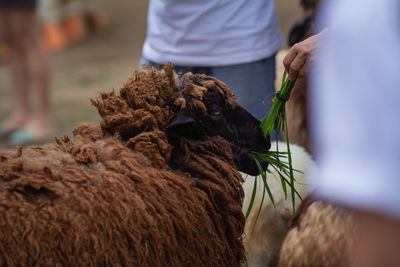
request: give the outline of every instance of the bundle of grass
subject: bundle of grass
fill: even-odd
[[[297,194],[301,200],[301,195],[296,190],[294,184],[295,184],[294,171],[292,164],[292,155],[290,149],[287,127],[285,103],[289,100],[292,89],[295,85],[296,81],[291,81],[285,72],[283,76],[281,89],[277,92],[275,97],[271,100],[272,106],[269,112],[261,121],[260,125],[264,136],[268,138],[274,129],[277,134],[281,132],[286,133],[286,149],[288,150],[283,153],[279,151],[278,143],[276,143],[276,151],[270,151],[264,152],[252,151],[251,156],[257,165],[262,178],[264,189],[262,201],[260,207],[263,205],[264,197],[267,192],[270,199],[274,205],[274,198],[267,182],[267,171],[263,171],[262,162],[268,164],[276,170],[280,177],[282,188],[285,194],[285,198],[287,198],[287,190],[286,185],[289,185],[291,194],[293,212],[295,209],[295,195]],[[247,214],[251,212],[255,196],[256,184],[255,182],[252,197]],[[287,162],[282,161],[281,158],[287,158]]]
[[[238,170],[256,175],[258,171],[254,161],[247,155],[250,150],[268,150],[270,145],[259,130],[259,122],[237,104],[229,88],[219,80],[203,75],[186,74],[180,78],[174,74],[172,65],[167,65],[162,71],[146,68],[136,72],[126,83],[118,94],[111,92],[101,94],[100,99],[92,101],[103,119],[100,124],[81,124],[74,129],[72,138],[65,136],[57,139],[56,144],[28,147],[22,151],[0,151],[0,264],[10,266],[55,265],[78,266],[86,265],[107,266],[240,266],[246,262],[242,238],[245,220],[242,212],[243,190],[241,184],[243,180]]]

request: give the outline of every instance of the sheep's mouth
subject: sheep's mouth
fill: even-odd
[[[238,148],[236,147],[233,151],[233,156],[235,165],[238,170],[247,174],[255,176],[260,174],[259,168],[258,167],[255,161],[250,155],[250,153],[253,149],[250,150],[245,148]],[[268,165],[266,162],[260,162],[263,171],[267,170]]]

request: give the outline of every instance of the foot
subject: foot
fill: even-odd
[[[24,128],[26,123],[27,123],[28,117],[22,114],[15,114],[5,120],[5,122],[0,125],[0,135],[7,134],[18,130]]]
[[[32,119],[25,125],[24,129],[29,129],[33,135],[34,138],[40,138],[48,136],[52,134],[56,131],[56,129],[54,125],[51,120],[52,119]]]
[[[48,139],[54,136],[56,132],[54,125],[50,122],[30,121],[24,128],[11,134],[11,138],[10,139],[12,144],[17,145],[29,144],[46,141]]]

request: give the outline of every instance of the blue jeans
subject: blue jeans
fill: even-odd
[[[176,72],[187,73],[185,72],[200,73],[216,77],[227,84],[235,95],[238,103],[255,117],[260,120],[267,114],[271,106],[272,105],[266,105],[275,95],[275,55],[259,61],[249,63],[233,65],[212,67],[214,66],[183,66],[175,65],[174,67]],[[164,65],[153,62],[142,56],[140,63],[140,67],[146,64],[158,69],[161,69]],[[275,139],[275,133],[271,133],[271,139]]]

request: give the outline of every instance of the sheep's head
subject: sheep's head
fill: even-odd
[[[203,139],[208,137],[219,136],[223,138],[227,141],[231,148],[233,155],[234,162],[238,170],[256,176],[259,172],[253,159],[248,155],[251,150],[266,151],[270,148],[270,140],[263,137],[260,127],[260,122],[242,107],[238,105],[231,91],[228,86],[216,78],[204,75],[187,73],[180,79],[182,91],[181,96],[176,99],[174,105],[175,115],[171,123],[168,127],[169,134],[176,134],[191,139]]]
[[[255,163],[250,157],[248,153],[253,150],[258,151],[267,151],[270,147],[270,141],[264,138],[259,126],[260,122],[249,113],[237,104],[231,91],[228,86],[216,78],[204,75],[188,73],[180,77],[174,73],[172,64],[168,64],[160,71],[148,67],[138,71],[125,83],[118,96],[113,92],[101,94],[101,99],[91,101],[97,107],[102,118],[101,125],[104,135],[113,135],[125,142],[127,146],[146,155],[157,166],[161,168],[168,168],[173,146],[171,146],[170,141],[180,137],[190,140],[206,140],[207,138],[219,136],[226,140],[232,151],[234,162],[238,170],[254,175],[259,174]]]

